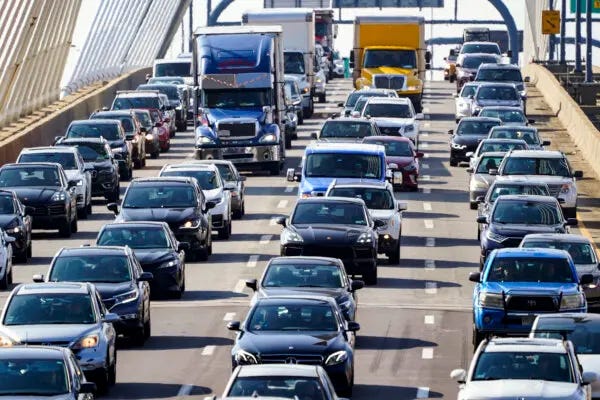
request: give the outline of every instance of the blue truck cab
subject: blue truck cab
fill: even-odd
[[[282,35],[281,26],[236,26],[232,27],[209,27],[197,29],[194,33],[194,49],[193,64],[195,104],[200,105],[195,110],[195,156],[199,159],[228,159],[239,168],[268,170],[273,175],[278,175],[283,167],[285,156],[285,104]]]
[[[346,183],[353,180],[359,181],[384,182],[391,174],[387,170],[385,158],[385,148],[381,145],[358,143],[331,143],[314,141],[307,146],[301,162],[301,172],[292,168],[288,169],[286,176],[289,182],[299,182],[298,196],[302,198],[317,196],[324,196],[333,180],[343,179]]]
[[[583,275],[579,278],[574,264],[568,252],[563,250],[535,248],[505,248],[492,251],[489,256],[481,272],[470,272],[469,280],[475,282],[473,297],[473,343],[476,348],[487,334],[524,334],[528,333],[537,315],[545,313],[570,312],[587,312],[587,302],[581,286],[594,280],[591,275]]]

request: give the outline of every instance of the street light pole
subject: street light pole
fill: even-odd
[[[560,33],[560,64],[566,64],[565,57],[565,38],[566,16],[566,0],[561,0],[561,10]]]
[[[576,6],[575,31],[575,72],[580,73],[582,72],[581,53],[581,11],[582,13],[581,6],[582,1],[578,0],[575,2]]]
[[[592,72],[592,14],[593,0],[587,0],[586,9],[586,66],[585,83],[591,83],[593,78]]]

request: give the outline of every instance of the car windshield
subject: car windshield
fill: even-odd
[[[54,282],[72,281],[73,282],[87,282],[118,283],[131,281],[131,274],[127,255],[95,254],[88,254],[76,256],[59,256],[54,260],[48,280]]]
[[[513,149],[517,150],[526,149],[527,147],[526,143],[512,142],[502,142],[488,141],[484,141],[479,148],[479,154],[487,152],[507,152]]]
[[[16,213],[14,203],[12,196],[7,195],[3,194],[5,195],[0,195],[0,214],[3,215],[10,214],[14,214]]]
[[[400,141],[393,141],[375,140],[371,140],[367,143],[381,145],[385,147],[386,156],[403,157],[413,157],[414,155],[413,147],[410,142]]]
[[[46,397],[64,395],[70,392],[68,381],[67,370],[63,359],[52,359],[16,358],[14,359],[4,359],[0,360],[0,374],[2,378],[0,381],[0,396],[10,398],[10,397],[25,396]]]
[[[569,262],[567,258],[535,257],[521,257],[517,258],[501,257],[496,257],[493,261],[488,273],[487,281],[492,282],[532,282],[549,283],[553,282],[568,283],[574,283],[575,281]]]
[[[522,82],[522,76],[520,70],[515,68],[515,69],[500,68],[498,69],[488,68],[478,70],[477,80],[479,81],[508,82]]]
[[[361,96],[355,104],[353,110],[351,111],[356,111],[360,113],[362,113],[363,108],[364,108],[366,103],[367,103],[369,97],[383,97],[381,96]]]
[[[292,263],[288,264],[278,264],[280,263],[269,266],[262,281],[262,287],[312,287],[335,288],[340,288],[344,287],[343,278],[339,267],[334,265],[304,264],[296,264]]]
[[[209,108],[259,108],[266,104],[269,104],[269,90],[265,89],[223,89],[221,90],[205,90],[205,106]]]
[[[110,155],[103,143],[86,143],[84,144],[78,144],[73,147],[77,147],[84,161],[88,162],[101,161],[105,160],[110,159]]]
[[[574,346],[576,354],[600,354],[600,326],[597,320],[593,320],[585,317],[581,318],[576,317],[575,320],[568,318],[538,318],[536,326],[534,336],[538,338],[549,338],[562,339],[565,332],[566,334],[566,339],[571,341]]]
[[[466,98],[474,95],[477,89],[477,86],[473,85],[465,85],[462,90],[460,96],[464,98]]]
[[[189,62],[163,62],[155,64],[154,71],[154,77],[190,77],[192,73],[191,70],[192,68],[191,61]]]
[[[90,118],[112,119],[120,121],[124,131],[127,135],[134,134],[134,121],[131,116],[115,115],[105,115],[99,114],[101,115],[94,115]],[[110,140],[116,140],[121,139],[116,133],[112,139],[102,135],[105,139]],[[75,137],[100,137],[98,136],[72,136]]]
[[[360,198],[364,201],[368,209],[385,209],[389,210],[395,208],[395,202],[391,193],[386,189],[366,187],[335,187],[330,191],[329,196],[341,197]]]
[[[49,162],[57,163],[62,165],[63,169],[68,170],[74,170],[78,169],[77,166],[74,153],[68,152],[51,152],[47,153],[39,152],[31,152],[27,153],[22,153],[19,157],[18,162],[21,163]]]
[[[491,100],[514,101],[519,100],[520,97],[516,89],[517,88],[504,86],[503,87],[497,86],[480,86],[477,92],[475,97],[479,100]]]
[[[501,162],[504,156],[482,156],[477,167],[476,173],[481,173],[485,174],[489,173],[489,169],[497,169]]]
[[[542,158],[512,157],[508,157],[503,167],[502,174],[507,175],[541,175],[556,176],[569,177],[571,176],[568,164],[566,158]]]
[[[261,377],[257,376],[241,377],[237,376],[227,395],[228,398],[237,397],[252,398],[273,397],[290,399],[315,400],[324,400],[329,398],[321,384],[317,378],[302,377],[268,376]]]
[[[148,80],[148,84],[173,83],[171,84],[184,84],[185,82],[183,78],[181,77],[153,77]]]
[[[284,74],[296,74],[301,75],[305,74],[304,57],[302,53],[298,52],[284,52]]]
[[[502,127],[496,127],[490,131],[490,138],[514,139],[518,139],[523,140],[529,145],[533,144],[538,146],[540,143],[539,137],[535,129],[509,129]]]
[[[151,131],[153,126],[153,123],[152,118],[149,112],[147,111],[136,111],[135,113],[142,127],[146,128],[147,131]]]
[[[37,293],[35,294],[22,294],[13,296],[5,312],[3,324],[8,326],[15,325],[36,325],[59,324],[92,324],[96,322],[96,317],[90,296],[89,294],[69,293]]]
[[[160,176],[171,176],[188,177],[195,178],[200,186],[202,190],[211,190],[216,189],[220,187],[220,183],[217,176],[216,172],[212,170],[190,169],[191,170],[174,169],[171,169],[161,172]]]
[[[470,69],[478,69],[481,64],[484,63],[496,63],[497,61],[496,57],[490,56],[470,56],[464,58],[461,65],[463,68]]]
[[[362,115],[368,115],[372,117],[389,118],[413,118],[411,110],[408,104],[400,104],[370,103],[366,105]]]
[[[235,176],[229,165],[225,164],[215,164],[218,169],[221,176],[223,180],[228,181],[236,181]]]
[[[164,85],[157,85],[147,84],[138,86],[137,90],[146,91],[153,91],[155,90],[166,95],[169,100],[177,101],[180,100],[179,93],[177,86],[173,85],[174,86]]]
[[[366,50],[364,56],[364,68],[390,67],[397,68],[412,69],[416,68],[416,52],[413,50]]]
[[[465,43],[461,48],[461,54],[476,53],[484,53],[500,55],[500,50],[498,45],[494,43]]]
[[[158,96],[141,96],[137,97],[129,96],[117,96],[114,101],[112,107],[113,110],[129,109],[140,108],[155,108],[159,109],[161,105]]]
[[[338,325],[332,308],[328,305],[318,305],[303,304],[299,305],[258,305],[253,311],[248,321],[248,329],[255,332],[266,331],[326,331],[333,332],[338,331]]]
[[[485,117],[497,118],[501,120],[505,123],[521,123],[525,124],[528,122],[525,116],[522,111],[518,110],[511,110],[491,109],[487,109],[483,108],[478,116]]]
[[[305,168],[305,176],[308,178],[322,177],[339,178],[362,178],[383,179],[382,161],[378,155],[374,154],[368,154],[346,153],[341,152],[339,153],[316,153],[310,154],[306,157]]]
[[[456,135],[488,135],[491,128],[498,126],[501,122],[491,121],[480,121],[472,120],[468,121],[462,120],[459,124],[457,128]]]
[[[119,128],[117,124],[104,123],[102,124],[95,124],[91,122],[88,124],[74,124],[69,126],[65,136],[67,138],[98,138],[102,137],[107,140],[116,140],[121,139]]]
[[[476,381],[487,380],[516,379],[514,380],[537,380],[563,382],[574,382],[574,378],[571,369],[571,364],[566,353],[536,352],[485,352],[481,353],[474,370],[472,380]]]
[[[115,226],[113,227],[108,227],[102,230],[97,240],[97,245],[102,246],[127,246],[134,249],[163,249],[170,248],[166,233],[162,227],[138,226],[133,227],[121,226]]]
[[[292,223],[296,225],[311,224],[328,224],[355,225],[367,226],[367,218],[363,208],[360,204],[341,202],[331,202],[306,202],[298,204],[293,214]]]
[[[589,243],[545,240],[526,240],[523,242],[522,247],[529,248],[546,248],[564,250],[569,252],[574,263],[582,265],[586,264],[588,265],[597,263],[594,251]]]
[[[556,225],[563,222],[562,214],[557,204],[546,201],[500,200],[496,204],[493,212],[492,221],[496,223],[505,224],[547,225]]]
[[[372,134],[371,124],[359,121],[325,121],[318,138],[363,138],[367,136],[371,136]]]
[[[548,196],[549,194],[548,190],[546,185],[524,185],[520,184],[500,183],[496,183],[491,190],[489,196],[489,200],[492,204],[500,195],[518,195],[522,194],[529,195],[535,195]]]
[[[24,186],[43,187],[60,187],[61,183],[58,171],[56,168],[46,167],[32,167],[24,166],[19,168],[8,168],[0,170],[0,187],[20,187]]]
[[[165,183],[158,183],[150,185],[131,184],[126,193],[123,203],[123,208],[181,208],[196,207],[197,201],[194,189],[191,185],[172,185]]]

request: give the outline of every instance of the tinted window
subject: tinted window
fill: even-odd
[[[147,84],[149,85],[142,85],[138,86],[137,90],[156,90],[166,95],[171,100],[179,100],[179,94],[177,86],[158,85],[153,85]]]
[[[88,124],[80,124],[70,125],[66,133],[66,138],[97,138],[102,137],[108,140],[116,140],[121,139],[118,125],[108,124],[95,124],[92,122]]]
[[[319,137],[322,138],[361,138],[372,135],[371,124],[362,122],[343,121],[326,121],[321,130]]]
[[[205,91],[205,106],[209,108],[245,108],[250,107],[254,108],[262,106],[269,103],[270,99],[269,91],[265,89],[245,89],[243,90],[235,89],[229,90],[220,90],[216,91],[208,90]]]
[[[490,202],[494,202],[498,196],[503,195],[517,195],[521,194],[536,195],[548,196],[549,194],[546,185],[524,185],[501,183],[499,183],[494,185],[491,191],[490,196]]]
[[[381,145],[385,147],[386,156],[407,157],[414,157],[413,146],[409,142],[399,141],[387,141],[381,140],[379,141],[375,140],[371,140],[367,143],[373,144],[377,144]]]
[[[560,224],[563,220],[561,212],[556,204],[544,201],[537,202],[535,201],[505,200],[501,201],[499,200],[494,208],[492,220],[497,223],[510,224],[545,225],[553,225]]]
[[[148,80],[148,84],[164,83],[183,84],[185,83],[183,78],[179,77],[153,77]]]
[[[84,145],[75,145],[78,149],[84,161],[89,162],[99,161],[106,160],[110,158],[110,156],[104,144],[100,143],[87,143]]]
[[[228,181],[233,181],[235,180],[235,176],[229,165],[223,164],[215,164],[218,169],[221,176],[223,180]]]
[[[480,86],[476,94],[476,99],[487,100],[518,100],[520,97],[515,87],[484,86]]]
[[[483,109],[478,116],[485,117],[497,118],[506,123],[520,123],[527,124],[527,119],[523,113],[523,112],[516,110],[489,109],[488,109]]]
[[[462,62],[461,66],[468,69],[478,69],[481,64],[484,63],[496,63],[497,61],[496,57],[486,56],[472,56],[468,57],[465,57]]]
[[[407,50],[406,51],[400,50],[367,50],[364,55],[364,68],[391,67],[410,69],[416,68],[416,55],[415,51]]]
[[[38,167],[23,167],[19,168],[9,168],[0,170],[0,187],[40,186],[57,187],[61,185],[59,174],[56,168]]]
[[[391,118],[413,118],[410,107],[406,104],[385,104],[371,103],[366,105],[363,115],[368,115],[372,117]]]
[[[521,150],[527,147],[525,143],[505,142],[485,142],[481,144],[479,154],[486,152],[507,152],[512,149]],[[503,158],[501,156],[500,160]]]
[[[305,74],[304,57],[302,53],[290,53],[286,52],[284,55],[284,74],[297,74],[301,75]]]
[[[509,157],[506,161],[502,173],[509,175],[545,175],[569,177],[570,173],[568,164],[566,158],[536,158],[514,157]]]
[[[461,93],[461,97],[465,98],[470,96],[474,96],[475,93],[477,89],[477,86],[471,85],[465,85],[462,90]]]
[[[508,379],[531,380],[541,380],[563,382],[574,382],[569,360],[566,354],[562,353],[541,353],[519,352],[485,352],[480,355],[471,380],[489,380]]]
[[[172,185],[164,183],[158,183],[155,185],[145,185],[135,184],[130,186],[123,201],[123,208],[166,208],[193,207],[197,206],[196,194],[193,187],[188,185]]]
[[[12,196],[4,195],[0,195],[0,214],[12,214],[16,213],[15,206]]]
[[[503,81],[510,82],[522,82],[522,77],[521,73],[519,69],[512,69],[500,68],[498,69],[488,68],[478,70],[477,80],[499,82]]]
[[[219,182],[217,175],[215,171],[207,170],[190,170],[171,169],[161,172],[160,176],[172,176],[191,177],[196,179],[202,190],[211,190],[220,187]]]
[[[145,128],[149,131],[152,129],[153,125],[152,119],[150,113],[146,111],[136,111],[135,113],[137,117],[140,122],[141,126]]]
[[[50,162],[57,163],[62,165],[63,169],[70,170],[77,169],[77,165],[75,159],[75,155],[72,153],[56,152],[48,153],[34,152],[29,153],[24,153],[19,156],[18,163],[37,162]]]
[[[103,229],[97,241],[97,245],[110,246],[128,246],[134,249],[165,248],[170,247],[165,230],[161,227],[138,226],[134,228],[130,227],[110,227]]]
[[[497,44],[491,43],[464,43],[461,49],[461,53],[465,54],[466,53],[488,53],[500,55],[500,50]]]
[[[331,189],[330,196],[340,197],[359,198],[363,199],[368,209],[395,209],[395,203],[394,199],[388,190],[375,188],[361,187],[339,187]]]
[[[378,155],[345,153],[315,153],[307,155],[305,166],[305,177],[312,177],[352,178],[373,178],[377,179],[382,178],[383,174],[382,167],[382,161]]]
[[[134,130],[134,122],[131,116],[111,115],[95,115],[90,118],[112,119],[120,121],[124,131],[128,134],[132,134]],[[108,140],[113,140],[120,139],[119,137],[115,137],[111,139],[106,137],[104,138]],[[78,137],[77,135],[72,137]],[[98,137],[97,135],[92,137]]]
[[[596,258],[593,250],[590,245],[586,243],[576,242],[568,243],[570,242],[535,240],[526,240],[522,245],[522,247],[529,248],[547,248],[565,250],[570,254],[575,264],[596,264]]]
[[[260,305],[255,308],[250,317],[248,327],[252,331],[337,331],[338,327],[336,319],[332,308],[328,305],[292,305],[288,306],[276,305]]]
[[[144,96],[136,97],[126,96],[116,97],[113,104],[112,109],[117,110],[125,109],[144,108],[160,108],[160,104],[159,100],[157,96]]]
[[[476,173],[488,173],[490,169],[497,169],[501,162],[503,158],[503,156],[482,156],[479,163],[477,168]]]
[[[131,274],[128,259],[126,255],[110,255],[89,254],[77,256],[59,256],[55,260],[48,280],[57,282],[62,281],[85,282],[100,282],[113,283],[126,282],[131,280]]]
[[[553,338],[562,339],[562,332],[567,332],[567,339],[573,343],[577,354],[600,354],[600,327],[597,321],[592,320],[585,318],[576,318],[576,324],[573,320],[565,318],[539,318],[535,329],[540,331],[535,334],[535,337],[546,338]],[[558,333],[551,333],[553,331]]]
[[[157,77],[161,77],[165,76],[172,77],[187,77],[191,76],[191,62],[174,62],[170,63],[166,62],[156,64],[154,68],[154,75]]]
[[[574,279],[573,274],[568,261],[566,258],[552,258],[548,257],[538,258],[530,258],[526,257],[514,258],[509,258],[505,257],[501,258],[496,257],[493,261],[488,273],[487,280],[491,282],[556,282],[573,283]]]
[[[498,127],[493,129],[490,133],[490,138],[522,139],[528,144],[540,144],[539,137],[535,129],[509,129],[501,127]]]
[[[494,127],[499,125],[499,122],[493,121],[481,121],[472,120],[468,121],[461,121],[457,128],[456,134],[461,135],[488,135],[490,129]]]
[[[367,226],[367,219],[363,207],[357,204],[337,202],[305,202],[297,205],[293,215],[292,224],[330,224],[353,225],[358,225]]]
[[[293,399],[312,400],[325,400],[327,396],[320,382],[316,378],[294,377],[270,376],[266,377],[237,377],[228,394],[228,397],[273,397]]]
[[[338,288],[343,287],[343,277],[338,266],[326,265],[292,264],[276,264],[269,267],[262,282],[262,286],[267,287],[315,287]]]
[[[26,294],[14,296],[8,305],[3,321],[4,325],[33,325],[56,324],[91,324],[97,321],[96,319],[91,300],[88,294],[61,294],[49,293],[47,294]]]
[[[20,358],[16,359],[4,359],[0,360],[0,374],[2,378],[0,381],[0,396],[28,396],[37,397],[56,396],[66,394],[70,391],[68,384],[67,369],[62,359],[41,359]]]

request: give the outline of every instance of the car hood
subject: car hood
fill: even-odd
[[[203,193],[205,197],[206,201],[220,200],[223,196],[223,189],[221,188],[214,188],[216,189],[207,190],[203,190]]]
[[[208,110],[209,114],[209,118],[212,122],[227,119],[243,118],[244,119],[262,120],[264,117],[264,113],[260,110],[249,108],[240,109],[242,108],[229,109],[217,108],[212,108]]]
[[[529,400],[544,399],[570,399],[577,398],[578,385],[574,383],[556,382],[537,380],[496,380],[494,381],[472,381],[468,383],[462,391],[460,397],[464,399],[485,399],[504,400],[525,399]]]
[[[456,144],[465,145],[475,145],[487,137],[487,134],[477,135],[461,134],[463,135],[454,135],[452,138],[452,142]]]
[[[487,173],[477,173],[473,174],[471,179],[474,181],[480,182],[484,183],[489,186],[495,181],[496,177],[495,175],[491,175]]]
[[[3,227],[14,221],[16,218],[17,220],[17,215],[15,214],[0,214],[0,227]]]
[[[362,227],[327,224],[316,224],[314,225],[296,225],[290,228],[299,234],[303,239],[305,244],[313,242],[322,244],[331,242],[336,244],[345,243],[355,243],[359,236],[364,232],[368,231],[368,227],[360,228]]]
[[[79,338],[92,331],[97,331],[98,328],[96,324],[58,324],[56,325],[33,325],[11,326],[7,326],[8,330],[23,343],[56,342],[70,342]]]
[[[373,219],[378,220],[386,221],[390,219],[395,213],[396,211],[392,209],[393,210],[381,209],[369,209],[369,211]]]
[[[109,160],[100,160],[98,161],[93,161],[85,162],[85,167],[88,168],[92,168],[98,170],[111,168],[112,164]]]
[[[67,393],[63,394],[54,396],[34,395],[19,395],[21,396],[15,395],[0,395],[0,399],[5,398],[9,398],[12,400],[65,400],[69,400],[73,399],[73,395]]]
[[[385,127],[402,127],[407,125],[411,125],[415,123],[415,120],[411,118],[395,118],[387,117],[385,118],[372,118],[378,126]]]
[[[115,148],[122,147],[124,144],[125,146],[125,140],[119,139],[115,140],[109,140],[108,142],[111,148]]]
[[[400,168],[404,167],[412,163],[414,159],[413,157],[397,156],[386,156],[386,163],[388,164],[393,163],[397,164]]]
[[[556,184],[571,183],[572,179],[568,177],[559,176],[543,175],[499,175],[497,180],[503,180],[510,179],[509,176],[514,176],[513,180],[514,179],[520,179],[530,181],[535,181],[542,182],[548,184]]]
[[[100,282],[94,282],[95,287],[97,288],[100,294],[103,299],[109,299],[115,296],[126,292],[134,289],[134,285],[130,280],[125,282],[116,283]]]
[[[159,248],[155,249],[133,249],[136,257],[142,266],[146,264],[155,264],[164,261],[170,260],[174,258],[173,251],[170,249],[166,249]]]
[[[187,220],[195,216],[195,209],[191,207],[189,208],[142,208],[138,209],[130,208],[122,208],[115,222],[136,221],[163,221],[169,223],[175,223],[175,222]]]
[[[82,178],[82,175],[79,170],[74,169],[70,169],[64,171],[69,181],[70,180],[77,180]]]
[[[492,222],[491,230],[494,232],[504,236],[517,237],[521,237],[527,234],[540,233],[565,233],[565,228],[561,225],[542,225],[534,224],[530,225],[524,224],[500,224]]]
[[[508,295],[517,292],[526,292],[527,294],[532,296],[537,295],[557,295],[561,293],[568,294],[577,292],[578,283],[565,283],[543,282],[544,283],[537,282],[488,282],[486,284],[486,291],[501,293],[503,292]]]
[[[296,331],[284,332],[265,332],[257,333],[253,332],[246,332],[240,339],[240,343],[246,351],[262,354],[322,354],[335,345],[339,338],[339,332],[300,332]]]
[[[11,190],[15,192],[21,202],[26,205],[41,203],[46,203],[50,201],[50,198],[61,188],[55,187],[15,187],[13,188],[2,188],[7,190]]]

